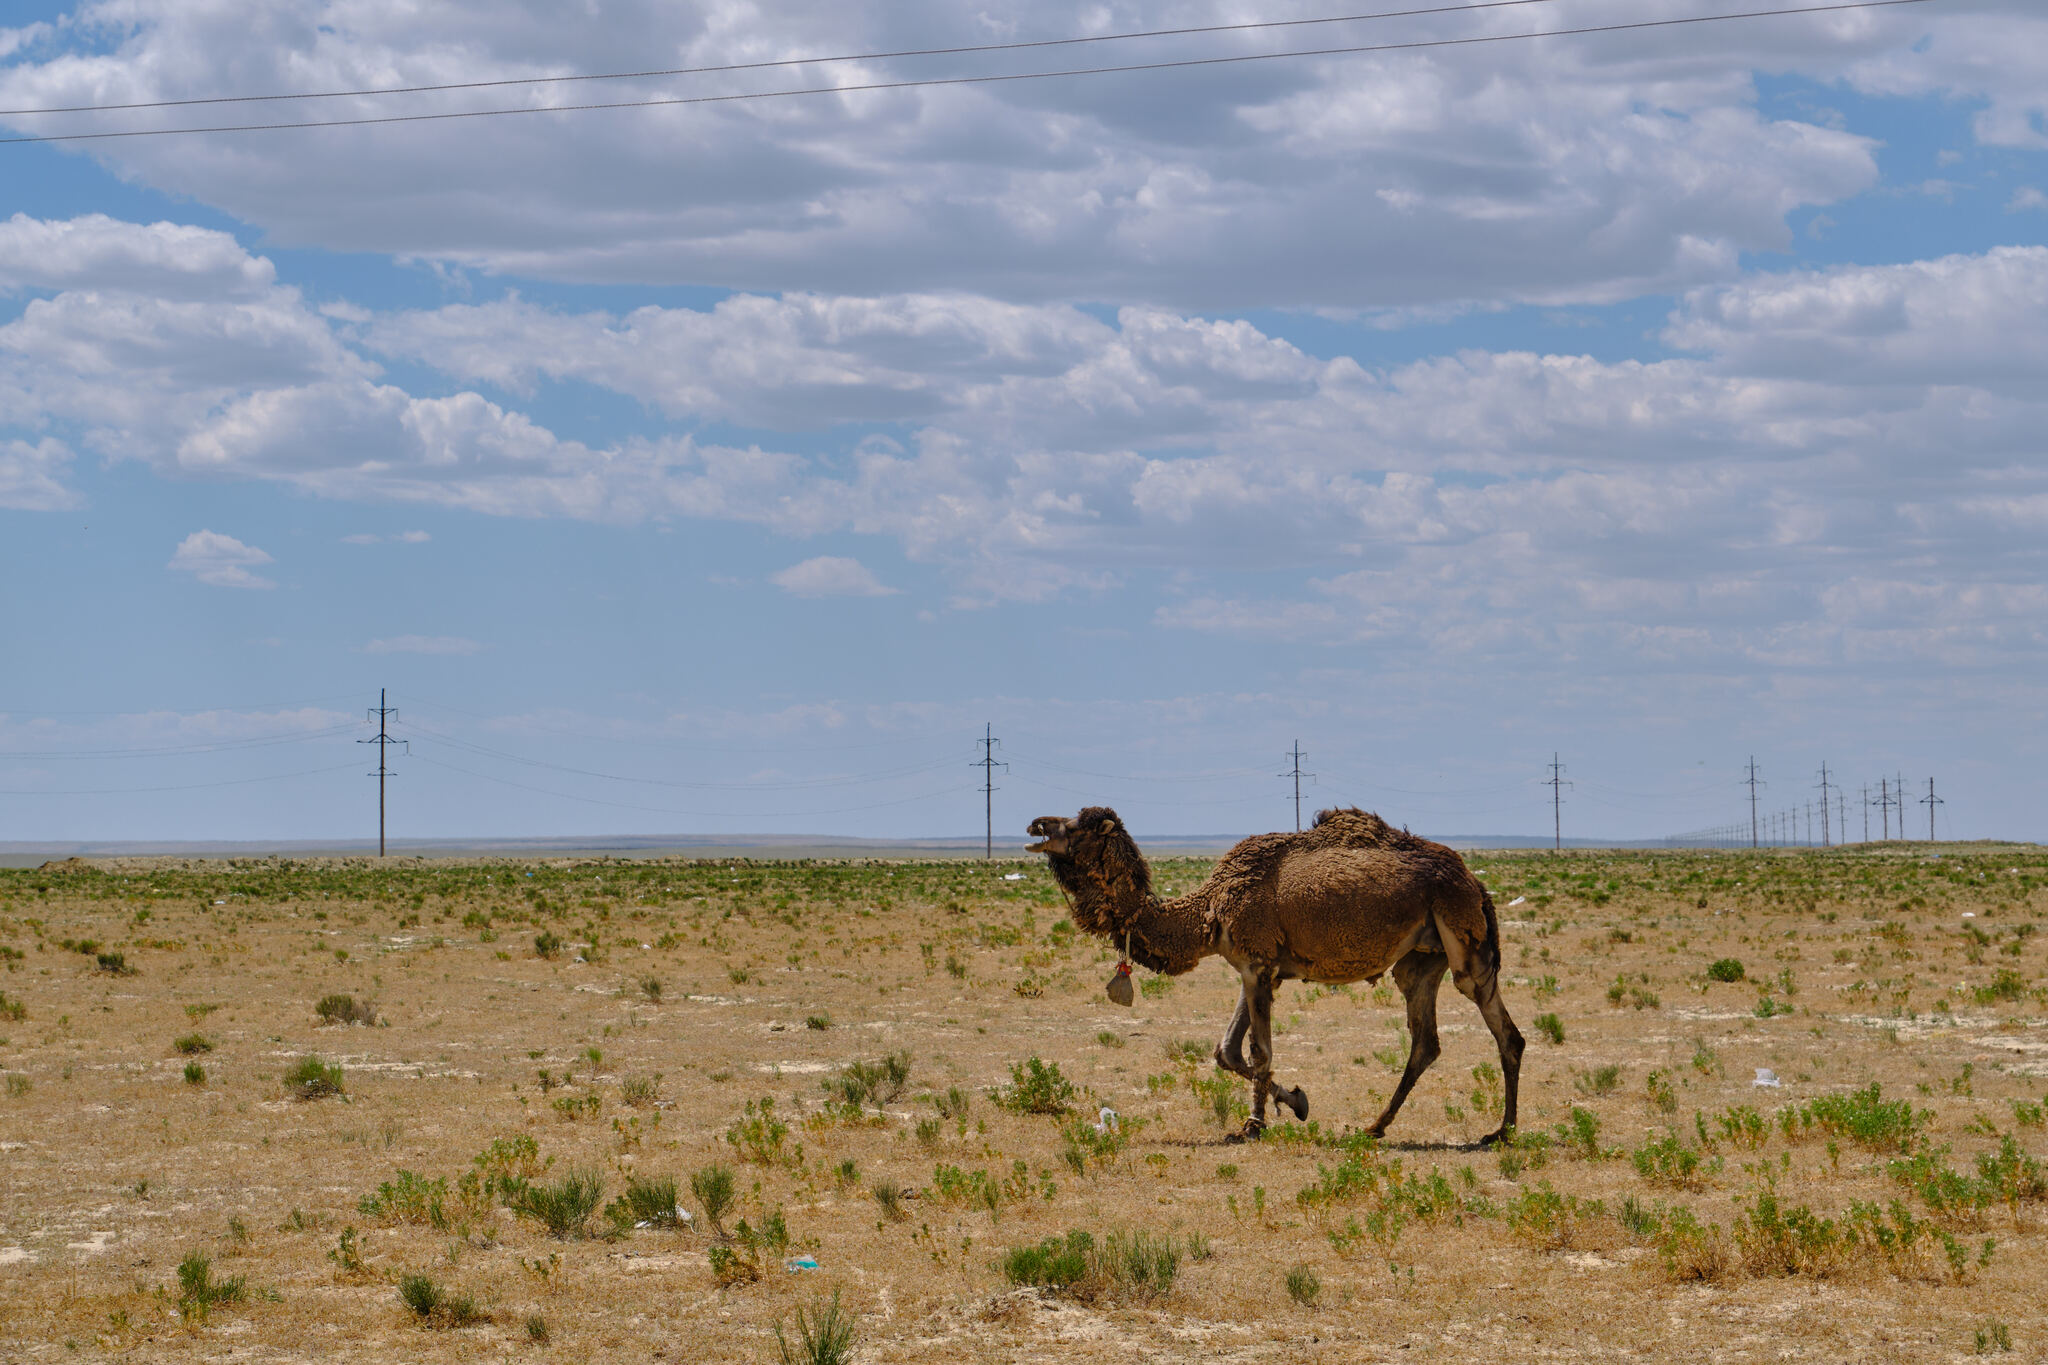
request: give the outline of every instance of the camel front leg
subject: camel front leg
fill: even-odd
[[[1214,1053],[1214,1061],[1219,1068],[1248,1080],[1253,1079],[1253,1073],[1243,1054],[1243,1044],[1250,1026],[1250,1015],[1248,1003],[1249,985],[1243,989],[1232,1019]]]
[[[1275,1085],[1272,1078],[1271,1016],[1275,981],[1270,971],[1261,971],[1248,979],[1246,993],[1249,1018],[1250,1052],[1249,1061],[1253,1084],[1253,1111],[1243,1130],[1244,1138],[1258,1137],[1266,1125],[1266,1109],[1269,1098],[1293,1111],[1297,1119],[1306,1119],[1308,1105],[1305,1093],[1298,1088],[1284,1089]]]

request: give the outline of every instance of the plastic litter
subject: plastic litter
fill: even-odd
[[[1518,896],[1508,903],[1509,907],[1517,906],[1526,903],[1526,897],[1522,896]]]
[[[1974,918],[1975,916],[1974,912],[1962,912],[1962,918]]]
[[[1026,879],[1026,874],[1019,872],[1013,872],[1004,875],[1002,879],[1008,881],[1020,881]]]
[[[819,1264],[814,1257],[802,1256],[789,1260],[785,1265],[789,1273],[796,1273],[819,1269]]]
[[[1094,1123],[1094,1129],[1099,1135],[1118,1131],[1120,1127],[1120,1117],[1114,1109],[1105,1106],[1100,1109],[1098,1122]]]
[[[1782,1082],[1774,1071],[1768,1068],[1757,1068],[1753,1082],[1753,1087],[1762,1088],[1781,1088]]]

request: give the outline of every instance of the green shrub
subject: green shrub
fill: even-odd
[[[587,1235],[589,1221],[603,1200],[603,1177],[595,1169],[569,1173],[555,1182],[532,1182],[520,1189],[507,1203],[515,1214],[532,1219],[541,1224],[551,1236],[562,1239]]]
[[[192,1033],[176,1039],[173,1044],[174,1050],[182,1055],[197,1055],[211,1052],[214,1046],[210,1040],[197,1033]]]
[[[423,1325],[439,1328],[462,1328],[488,1320],[488,1315],[478,1308],[472,1296],[466,1293],[450,1293],[431,1277],[424,1274],[405,1274],[399,1280],[398,1291],[401,1301]]]
[[[1289,1270],[1286,1277],[1286,1286],[1289,1297],[1296,1303],[1304,1307],[1313,1307],[1320,1295],[1321,1283],[1313,1269],[1305,1265],[1296,1265]]]
[[[725,1140],[743,1160],[760,1165],[801,1165],[802,1149],[800,1144],[790,1151],[784,1148],[789,1129],[788,1124],[776,1117],[774,1097],[763,1097],[759,1101],[746,1101],[743,1117],[728,1128]]]
[[[298,1100],[313,1100],[326,1096],[339,1095],[344,1092],[343,1067],[338,1063],[325,1063],[316,1055],[310,1055],[302,1058],[283,1074],[283,1084]]]
[[[713,1232],[723,1236],[723,1217],[731,1208],[735,1199],[735,1184],[732,1171],[723,1165],[714,1163],[695,1172],[691,1178],[691,1189],[703,1209],[708,1224]]]
[[[844,1365],[848,1361],[855,1334],[855,1316],[842,1308],[839,1289],[835,1288],[829,1304],[813,1303],[808,1315],[802,1305],[795,1308],[796,1340],[793,1347],[778,1321],[774,1329],[781,1365]]]
[[[850,1109],[858,1111],[869,1105],[879,1109],[898,1098],[907,1084],[911,1068],[910,1053],[899,1051],[874,1062],[854,1061],[838,1075],[822,1082],[823,1088]]]
[[[1652,1183],[1681,1188],[1694,1188],[1700,1183],[1701,1153],[1688,1146],[1674,1133],[1668,1133],[1662,1137],[1651,1139],[1631,1154],[1631,1161],[1640,1177]]]
[[[1797,1115],[1803,1128],[1815,1129],[1828,1136],[1845,1138],[1873,1152],[1909,1151],[1921,1131],[1934,1120],[1932,1111],[1915,1112],[1908,1101],[1883,1101],[1879,1084],[1874,1082],[1866,1088],[1843,1095],[1820,1096],[1800,1108]]]
[[[333,992],[316,1003],[315,1013],[324,1025],[374,1025],[378,1019],[375,1006],[367,1001],[358,1002],[351,994]]]
[[[622,1194],[606,1210],[608,1218],[620,1231],[627,1231],[637,1226],[670,1229],[680,1226],[677,1181],[672,1177],[645,1178],[633,1175]]]
[[[203,1086],[206,1081],[206,1072],[204,1066],[195,1060],[185,1064],[183,1071],[183,1078],[186,1084],[194,1086]]]
[[[96,953],[97,969],[112,975],[121,976],[128,976],[136,974],[136,969],[127,964],[123,953],[118,951]]]
[[[658,1101],[662,1074],[658,1072],[651,1077],[643,1076],[629,1076],[621,1082],[621,1099],[630,1107],[649,1107]]]
[[[1718,982],[1731,983],[1742,981],[1746,975],[1744,966],[1739,960],[1732,958],[1722,958],[1711,963],[1707,969],[1708,978]]]
[[[1065,1114],[1071,1109],[1078,1094],[1077,1088],[1065,1078],[1057,1063],[1047,1063],[1035,1055],[1023,1062],[1011,1065],[1012,1084],[1006,1088],[999,1088],[992,1097],[997,1106],[1018,1114]]]
[[[997,1262],[1009,1283],[1050,1288],[1088,1302],[1116,1299],[1144,1300],[1162,1298],[1172,1290],[1182,1257],[1198,1258],[1206,1252],[1206,1244],[1145,1232],[1113,1233],[1098,1243],[1089,1232],[1075,1230],[1063,1237],[1048,1237],[1036,1245],[1011,1248]]]
[[[551,931],[543,931],[534,939],[534,947],[536,955],[541,958],[550,960],[558,956],[563,946],[563,940]]]
[[[1612,1092],[1619,1087],[1621,1069],[1618,1064],[1606,1064],[1587,1072],[1578,1073],[1574,1078],[1575,1087],[1584,1095],[1604,1095]]]
[[[1553,1045],[1562,1045],[1565,1040],[1565,1028],[1560,1018],[1555,1012],[1538,1015],[1533,1022],[1533,1027]]]
[[[27,1010],[24,1004],[8,997],[5,992],[0,992],[0,1020],[11,1022],[21,1022],[27,1018]]]
[[[449,1195],[448,1183],[445,1177],[426,1178],[408,1170],[400,1169],[392,1181],[381,1182],[374,1193],[362,1197],[358,1202],[358,1213],[385,1222],[446,1227],[445,1203]]]
[[[242,1302],[246,1297],[246,1277],[239,1276],[218,1280],[213,1277],[210,1258],[203,1252],[194,1251],[185,1256],[177,1268],[179,1286],[178,1311],[186,1318],[204,1321],[212,1307]]]

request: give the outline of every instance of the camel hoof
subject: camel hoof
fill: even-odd
[[[1306,1121],[1308,1114],[1308,1102],[1305,1092],[1297,1086],[1291,1093],[1276,1096],[1278,1103],[1285,1105],[1292,1111],[1297,1121]]]
[[[1263,1121],[1256,1119],[1248,1119],[1240,1131],[1226,1137],[1226,1143],[1235,1144],[1258,1141],[1266,1126]]]
[[[1513,1129],[1504,1125],[1503,1127],[1487,1135],[1480,1140],[1480,1147],[1485,1148],[1491,1148],[1499,1146],[1511,1141],[1513,1134]]]

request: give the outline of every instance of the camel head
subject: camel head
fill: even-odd
[[[1114,810],[1106,807],[1089,807],[1071,819],[1048,815],[1032,821],[1027,831],[1038,839],[1026,851],[1047,853],[1056,877],[1072,892],[1080,890],[1074,880],[1083,878],[1098,895],[1076,896],[1075,926],[1092,933],[1115,937],[1128,927],[1114,918],[1111,905],[1123,906],[1126,916],[1151,897],[1149,869],[1137,847]]]

